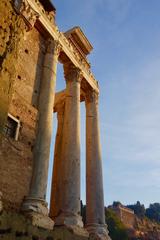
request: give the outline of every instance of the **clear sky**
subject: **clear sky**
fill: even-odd
[[[159,202],[160,190],[160,0],[154,0],[66,0],[54,0],[54,4],[57,9],[57,16],[56,20],[60,30],[65,31],[75,26],[80,26],[92,44],[94,49],[89,58],[92,65],[92,70],[100,85],[100,121],[103,165],[105,205],[107,205],[116,200],[120,201],[125,204],[135,203],[138,199],[147,206],[153,202]],[[81,159],[82,163],[81,196],[85,202],[85,109],[82,103],[81,114]],[[61,65],[58,69],[57,90],[61,90],[65,85],[63,78]],[[54,136],[56,129],[56,121],[54,121]]]

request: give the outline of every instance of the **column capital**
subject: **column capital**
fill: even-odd
[[[83,79],[83,75],[81,70],[77,67],[71,64],[65,64],[64,67],[64,75],[66,82],[76,82],[81,83],[82,79]]]
[[[89,90],[86,94],[85,97],[86,103],[90,103],[95,102],[97,104],[98,104],[99,96],[99,95],[96,91],[92,89],[93,90]]]
[[[58,57],[61,51],[62,47],[59,41],[57,40],[55,40],[50,38],[47,40],[46,49],[46,53],[53,54]]]

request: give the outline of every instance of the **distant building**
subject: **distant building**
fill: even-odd
[[[119,203],[111,206],[108,207],[113,210],[120,219],[124,225],[128,228],[134,228],[136,221],[136,217],[133,210],[130,209],[126,207]]]

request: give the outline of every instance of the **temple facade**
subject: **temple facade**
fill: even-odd
[[[13,211],[21,214],[30,221],[32,225],[48,230],[71,229],[74,233],[72,238],[61,236],[53,239],[76,239],[76,234],[83,236],[79,239],[110,239],[105,221],[101,154],[98,109],[99,85],[92,72],[90,64],[87,59],[87,55],[92,51],[93,47],[79,26],[75,27],[64,33],[60,32],[55,21],[56,9],[52,3],[48,0],[1,0],[0,5],[0,192],[0,212],[7,211]],[[84,226],[80,212],[80,112],[80,103],[85,101],[86,111],[86,225]],[[53,122],[53,112],[57,113],[58,126],[55,145],[53,170],[50,205],[50,210],[46,202],[46,196],[52,131],[54,127]],[[66,88],[60,92],[55,92],[57,69],[58,62],[63,65]]]

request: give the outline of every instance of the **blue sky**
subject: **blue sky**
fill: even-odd
[[[118,200],[125,204],[134,203],[139,200],[147,206],[152,202],[158,202],[160,194],[160,86],[160,0],[154,0],[83,0],[79,1],[75,0],[54,0],[54,4],[57,9],[57,16],[56,20],[60,30],[65,31],[75,26],[80,26],[92,44],[94,49],[89,58],[92,65],[92,70],[100,85],[100,120],[103,166],[105,205],[111,204],[114,200]],[[81,112],[81,159],[82,163],[81,196],[85,202],[85,109],[82,103]],[[62,67],[58,65],[57,91],[63,89],[65,85],[62,72]],[[54,136],[56,131],[56,121],[54,120]]]

